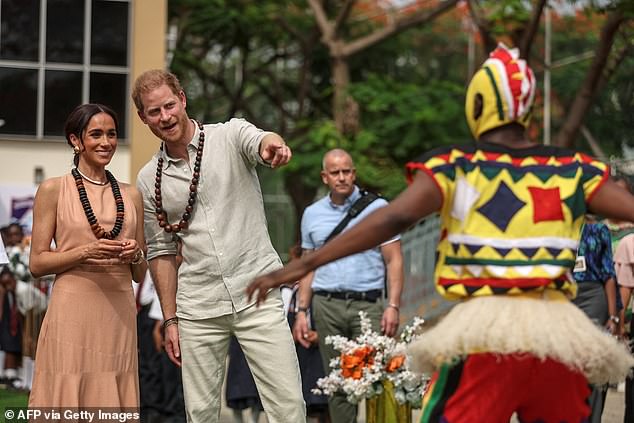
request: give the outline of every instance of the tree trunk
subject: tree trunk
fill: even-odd
[[[300,242],[300,225],[303,212],[306,207],[313,203],[317,192],[317,188],[308,187],[303,184],[301,180],[301,175],[295,174],[288,174],[285,178],[285,185],[287,192],[291,198],[294,206],[297,225],[295,225],[295,240]]]
[[[554,140],[553,144],[556,145],[569,148],[573,146],[577,134],[583,122],[584,117],[601,82],[603,72],[606,67],[612,46],[619,27],[624,20],[622,13],[616,11],[609,14],[605,23],[602,29],[600,39],[596,48],[593,61],[585,77],[584,81],[570,107],[564,123],[562,127]]]
[[[341,133],[345,133],[345,118],[348,93],[348,88],[350,80],[348,63],[346,58],[341,56],[332,56],[332,63],[333,87],[334,90],[333,101],[333,115],[336,127]]]

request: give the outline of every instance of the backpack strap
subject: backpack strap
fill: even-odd
[[[354,202],[348,211],[346,215],[333,230],[328,236],[325,241],[326,243],[337,235],[347,226],[351,219],[359,215],[367,206],[380,197],[380,196],[374,193],[366,191],[361,191],[361,197]]]

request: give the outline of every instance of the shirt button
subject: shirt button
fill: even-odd
[[[218,253],[219,256],[223,256],[223,253],[221,252]]]

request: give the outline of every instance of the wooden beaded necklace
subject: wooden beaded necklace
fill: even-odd
[[[99,224],[90,204],[81,175],[77,168],[73,168],[71,172],[74,178],[84,212],[87,218],[93,233],[97,239],[105,238],[108,239],[114,239],[118,236],[122,229],[124,218],[124,204],[118,183],[114,176],[107,170],[105,171],[107,179],[110,183],[114,197],[116,206],[116,219],[112,231],[105,231],[101,225]]]
[[[164,161],[163,154],[160,155],[157,164],[157,168],[155,180],[155,194],[156,214],[159,225],[167,232],[172,232],[176,233],[187,228],[189,220],[195,204],[197,196],[197,191],[200,177],[201,161],[203,152],[205,137],[202,123],[196,122],[200,130],[199,138],[199,142],[195,159],[192,178],[189,189],[189,197],[187,205],[179,223],[175,224],[170,224],[167,219],[167,214],[163,208],[162,204],[161,187],[162,170]],[[162,143],[160,149],[162,153],[164,150],[164,143]]]

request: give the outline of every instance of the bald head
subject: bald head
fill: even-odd
[[[325,170],[327,166],[327,162],[331,161],[336,158],[340,158],[349,160],[351,166],[353,167],[353,162],[350,154],[346,151],[340,148],[336,148],[328,151],[324,156],[322,162],[322,170]]]
[[[332,201],[336,204],[343,204],[346,198],[351,195],[355,187],[356,173],[351,156],[344,149],[334,149],[327,152],[324,156],[322,164],[323,169],[321,173],[322,180],[330,189],[330,196]]]

